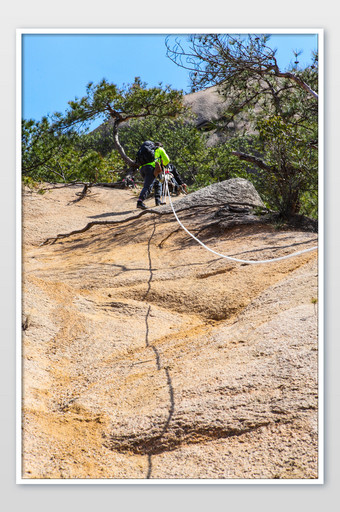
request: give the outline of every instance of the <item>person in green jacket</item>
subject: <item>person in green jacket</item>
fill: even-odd
[[[162,186],[160,182],[157,178],[157,169],[159,169],[159,164],[165,166],[169,164],[170,160],[163,147],[163,146],[160,142],[155,143],[156,148],[154,154],[154,160],[151,162],[143,165],[139,169],[144,180],[143,188],[142,189],[137,202],[137,208],[146,209],[147,207],[143,202],[151,191],[152,187],[154,187],[155,199],[156,206],[163,204],[166,204],[161,201]]]

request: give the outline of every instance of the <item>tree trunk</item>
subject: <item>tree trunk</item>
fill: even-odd
[[[128,157],[125,152],[124,148],[121,145],[119,140],[118,131],[119,121],[114,121],[113,126],[113,137],[114,145],[118,152],[122,158],[128,165],[128,166],[132,168],[136,168],[137,167],[135,161]]]

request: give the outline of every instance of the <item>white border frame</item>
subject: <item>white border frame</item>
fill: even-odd
[[[205,485],[259,485],[263,484],[276,485],[324,485],[324,341],[324,30],[308,28],[296,29],[253,28],[245,29],[212,28],[188,29],[179,28],[149,29],[125,29],[121,28],[113,29],[52,29],[16,29],[16,483],[27,485],[45,484],[72,485],[87,484],[122,485],[190,485],[194,484]],[[26,34],[124,34],[128,35],[139,34],[189,34],[191,33],[278,34],[312,34],[318,36],[319,76],[319,117],[318,122],[319,144],[319,191],[318,208],[319,212],[318,279],[318,402],[318,479],[287,479],[281,480],[269,479],[129,479],[22,479],[22,325],[22,217],[21,208],[22,204],[21,181],[21,129],[22,107],[22,36]]]

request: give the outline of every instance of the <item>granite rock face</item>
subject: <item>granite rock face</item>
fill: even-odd
[[[318,475],[318,407],[317,250],[279,262],[257,265],[235,263],[211,254],[199,245],[180,228],[168,205],[141,214],[136,209],[136,194],[126,190],[96,189],[82,201],[73,202],[78,187],[50,191],[44,195],[25,192],[23,196],[23,417],[22,453],[24,478],[63,479],[315,479]],[[262,206],[261,198],[245,180],[230,180],[189,195],[171,198],[182,222],[206,244],[221,253],[243,259],[268,259],[317,245],[316,233],[276,230],[251,213],[248,204]],[[75,230],[79,232],[46,245],[40,245],[45,239]],[[93,220],[100,222],[83,233],[79,230]],[[239,210],[226,210],[227,205],[238,205]],[[230,215],[237,216],[237,223],[230,223]],[[146,202],[153,207],[153,198]]]
[[[226,140],[226,131],[233,135],[246,127],[248,133],[253,131],[252,127],[248,119],[239,115],[234,117],[233,121],[229,122],[228,125],[224,125],[223,131],[219,131],[213,124],[224,117],[226,112],[233,103],[233,98],[226,98],[219,93],[216,85],[196,92],[185,95],[183,99],[183,103],[190,108],[194,116],[195,123],[198,128],[209,132],[208,145],[213,146]]]

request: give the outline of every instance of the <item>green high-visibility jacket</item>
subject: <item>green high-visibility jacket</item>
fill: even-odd
[[[165,166],[167,166],[170,161],[170,159],[163,148],[162,147],[158,147],[155,151],[155,159],[154,161],[143,165],[150,165],[153,167],[155,167],[157,161]]]

